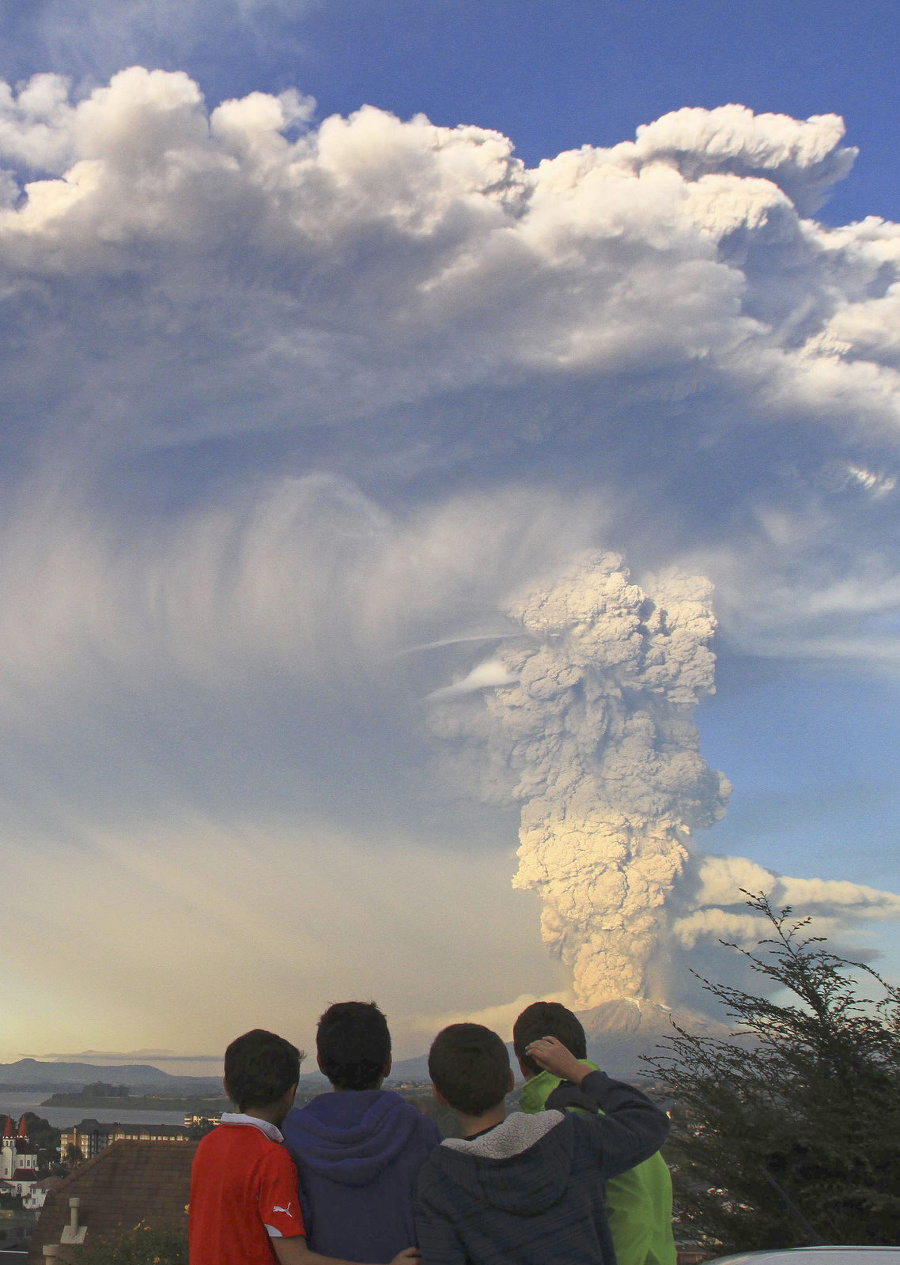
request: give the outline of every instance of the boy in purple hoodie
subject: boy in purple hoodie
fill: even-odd
[[[412,1207],[416,1176],[425,1158],[442,1140],[437,1125],[393,1092],[381,1088],[391,1069],[391,1040],[385,1017],[375,1003],[345,1002],[332,1005],[320,1018],[316,1038],[318,1067],[331,1083],[333,1092],[321,1094],[303,1107],[293,1107],[282,1126],[285,1142],[298,1168],[300,1203],[310,1249],[356,1262],[389,1261],[416,1242]]]

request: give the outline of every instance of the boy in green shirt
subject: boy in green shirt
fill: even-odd
[[[607,1210],[618,1265],[676,1265],[676,1251],[672,1227],[672,1185],[668,1167],[658,1152],[634,1168],[608,1181],[607,1188]],[[527,1046],[545,1036],[555,1036],[578,1060],[593,1068],[597,1066],[586,1059],[586,1039],[583,1027],[573,1012],[555,1002],[536,1002],[522,1012],[514,1024],[513,1041],[521,1072],[526,1081],[520,1100],[522,1111],[531,1114],[543,1111],[552,1093],[554,1108],[597,1111],[598,1107],[583,1091],[538,1067],[526,1054]]]

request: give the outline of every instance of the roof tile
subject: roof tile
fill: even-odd
[[[141,1141],[121,1140],[113,1143],[94,1158],[79,1166],[49,1193],[34,1234],[28,1259],[29,1265],[42,1265],[44,1244],[59,1243],[62,1230],[69,1220],[69,1197],[80,1197],[79,1224],[87,1226],[86,1245],[132,1229],[143,1220],[155,1228],[175,1228],[187,1231],[191,1168],[197,1142]],[[72,1259],[77,1261],[77,1249],[72,1249]]]

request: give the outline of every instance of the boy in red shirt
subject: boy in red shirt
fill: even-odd
[[[293,1103],[299,1077],[300,1053],[292,1044],[272,1033],[257,1028],[232,1042],[225,1053],[225,1091],[239,1111],[222,1115],[222,1123],[201,1141],[193,1163],[189,1221],[190,1265],[349,1265],[308,1249],[299,1205],[296,1167],[282,1143],[280,1126]],[[419,1258],[415,1248],[400,1252],[389,1265],[404,1265]]]

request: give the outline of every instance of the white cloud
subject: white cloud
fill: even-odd
[[[447,686],[432,692],[428,699],[432,701],[445,700],[481,690],[513,684],[518,679],[508,669],[502,661],[496,658],[491,658],[480,663],[464,676]]]
[[[832,185],[847,175],[858,151],[840,145],[844,134],[843,120],[837,115],[814,116],[805,121],[774,114],[755,114],[744,106],[733,104],[710,110],[689,107],[667,114],[656,122],[640,127],[633,152],[642,163],[660,161],[675,163],[691,180],[711,171],[731,171],[745,176],[762,175],[784,187],[803,214],[816,210]],[[628,152],[626,146],[619,146],[619,152]]]
[[[746,910],[747,895],[766,894],[775,910],[790,906],[798,916],[811,918],[809,934],[829,937],[837,949],[852,947],[866,921],[900,918],[900,895],[849,881],[797,878],[778,874],[747,858],[698,855],[694,857],[687,873],[687,882],[676,897],[694,908],[671,922],[676,943],[693,952],[696,961],[706,959],[701,972],[715,978],[716,969],[723,969],[718,942],[725,939],[747,949],[755,947],[766,931],[759,918]]]
[[[370,106],[289,142],[282,133],[291,121],[309,119],[309,103],[295,93],[225,102],[207,116],[199,91],[185,75],[133,67],[71,108],[57,78],[32,81],[6,118],[5,149],[12,158],[36,145],[33,120],[22,102],[41,99],[40,147],[70,162],[63,179],[29,182],[25,204],[4,214],[3,241],[9,284],[24,295],[38,279],[89,276],[116,295],[116,330],[95,309],[81,349],[96,358],[116,333],[140,351],[126,385],[138,392],[159,356],[177,356],[181,409],[164,388],[140,419],[172,436],[281,424],[353,421],[469,386],[504,388],[514,375],[597,374],[604,384],[600,411],[584,423],[608,437],[615,413],[645,391],[648,373],[667,376],[659,402],[665,411],[675,395],[741,390],[745,398],[740,428],[765,426],[768,409],[815,408],[827,425],[829,401],[854,401],[857,428],[879,431],[896,413],[896,386],[875,331],[892,327],[870,290],[896,261],[895,238],[866,226],[834,233],[799,219],[791,200],[769,180],[742,170],[836,175],[846,164],[833,118],[801,122],[737,110],[681,112],[649,127],[636,144],[564,154],[528,173],[502,135],[474,127],[438,128],[419,116],[406,124]],[[233,405],[212,415],[203,369],[170,345],[190,311],[194,336],[222,361],[228,382],[267,383],[265,416]],[[866,322],[868,359],[848,362],[831,355],[827,321],[839,322],[833,337],[843,343],[855,312]],[[774,241],[793,255],[792,268],[774,277],[759,267]],[[510,439],[531,427],[552,434],[552,418],[516,419]],[[676,433],[692,426],[683,410],[671,419]],[[121,293],[125,275],[137,279],[138,291]],[[199,307],[203,295],[215,296],[215,310]]]
[[[70,80],[60,75],[44,73],[34,76],[16,92],[6,83],[0,84],[0,159],[28,169],[44,172],[61,172],[72,161],[73,149],[72,128],[76,111],[69,101]]]
[[[761,865],[743,857],[704,857],[699,869],[700,888],[694,899],[698,906],[743,905],[746,898],[742,892],[771,894],[775,883],[775,877]],[[748,915],[755,924],[756,919]]]

